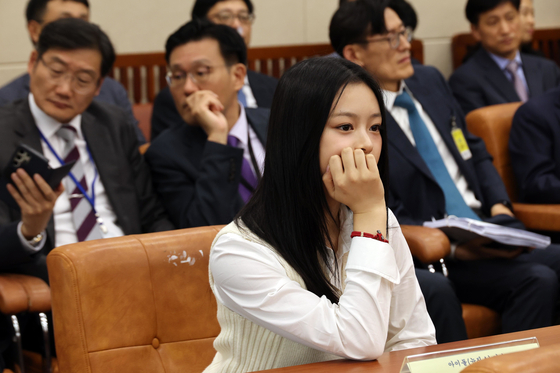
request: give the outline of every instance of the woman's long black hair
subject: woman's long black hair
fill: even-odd
[[[364,83],[372,90],[379,104],[383,123],[380,129],[383,143],[378,166],[380,175],[387,194],[388,164],[385,107],[380,87],[367,71],[355,64],[340,58],[321,57],[302,61],[286,71],[280,80],[273,99],[267,138],[264,174],[252,198],[238,215],[250,230],[274,247],[278,252],[297,272],[303,279],[308,290],[320,297],[324,295],[334,303],[338,303],[338,290],[329,282],[328,273],[335,275],[336,268],[329,261],[330,253],[324,242],[330,240],[327,227],[330,215],[322,179],[319,157],[320,140],[334,102],[338,100],[343,89],[349,84]]]

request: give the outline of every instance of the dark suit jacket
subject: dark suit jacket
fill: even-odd
[[[421,104],[434,123],[458,165],[459,169],[466,179],[470,188],[481,202],[483,211],[487,216],[493,204],[509,199],[502,181],[482,140],[467,132],[464,116],[442,75],[433,67],[414,65],[414,76],[404,81],[414,96]],[[389,149],[390,189],[388,206],[392,209],[401,224],[411,224],[418,225],[433,218],[440,219],[445,217],[445,199],[442,191],[415,147],[408,139],[389,112],[387,118]],[[465,161],[459,153],[451,135],[451,117],[455,117],[457,126],[462,129],[473,157]]]
[[[511,163],[517,182],[519,201],[529,203],[545,203],[560,204],[560,88],[556,88],[537,98],[530,100],[519,108],[514,117],[509,142],[509,147],[511,158]]]
[[[82,115],[82,129],[112,207],[118,219],[117,223],[126,235],[168,230],[175,228],[168,219],[153,190],[149,169],[143,158],[138,151],[138,141],[125,113],[118,107],[94,101]],[[22,248],[16,229],[20,216],[19,210],[9,208],[0,200],[0,271],[10,271],[27,273],[46,279],[45,257],[54,246],[54,222],[52,217],[47,227],[47,241],[44,248],[38,254],[30,255]],[[19,144],[24,143],[42,153],[40,135],[30,110],[28,100],[24,99],[0,108],[0,167],[4,167]]]
[[[184,125],[185,123],[176,108],[175,103],[168,87],[164,87],[155,98],[151,122],[151,139],[152,141],[161,133],[167,129],[175,127],[179,125]],[[249,85],[257,102],[258,108],[270,108],[277,83],[276,79],[263,74],[247,70]]]
[[[138,140],[143,145],[146,141],[138,125],[138,122],[134,116],[127,92],[121,84],[110,77],[106,77],[103,82],[99,95],[94,98],[94,100],[111,104],[121,107],[126,113],[128,117],[128,121],[134,126]],[[30,90],[29,85],[29,74],[24,74],[4,86],[0,90],[0,107],[21,99],[27,98]]]
[[[520,101],[513,84],[485,50],[481,47],[467,62],[459,67],[450,77],[449,84],[457,100],[461,106],[465,114],[475,109],[486,106],[505,103]],[[548,90],[560,85],[560,69],[553,61],[539,57],[521,53],[522,66],[528,85],[530,98],[538,97]]]
[[[145,156],[151,167],[154,185],[173,223],[178,227],[183,228],[230,223],[244,204],[238,191],[243,157],[242,149],[207,141],[207,134],[199,127],[185,124],[168,130],[160,136],[152,143]],[[269,113],[268,109],[259,108],[253,109],[245,108],[249,125],[253,128],[262,144],[265,145]]]

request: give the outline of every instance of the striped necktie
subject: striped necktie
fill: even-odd
[[[448,215],[454,215],[458,217],[464,217],[479,220],[481,220],[465,202],[450,175],[446,167],[434,141],[425,123],[421,117],[410,95],[405,91],[396,98],[394,105],[405,108],[408,112],[410,126],[416,145],[418,151],[434,177],[444,194],[446,211]],[[418,196],[418,198],[424,198],[424,196]]]
[[[241,181],[239,185],[239,192],[245,202],[249,200],[252,195],[254,190],[258,184],[258,180],[254,173],[248,160],[244,157],[243,157],[241,173]],[[239,140],[235,136],[229,135],[228,136],[227,144],[233,147],[238,147]]]
[[[70,197],[71,210],[74,224],[79,242],[99,239],[103,238],[102,233],[97,223],[95,212],[87,198],[85,198],[83,194],[70,177],[66,177],[64,180],[65,187]],[[57,131],[57,135],[64,140],[66,144],[63,155],[63,159],[64,163],[76,161],[71,170],[71,172],[82,187],[84,191],[88,192],[88,188],[83,165],[80,161],[80,155],[77,147],[75,144],[75,140],[77,133],[76,129],[70,125],[65,124]]]
[[[505,69],[511,74],[512,78],[512,82],[514,86],[516,92],[522,102],[526,102],[528,99],[528,93],[526,88],[521,78],[518,73],[519,64],[516,60],[511,60],[508,64]]]

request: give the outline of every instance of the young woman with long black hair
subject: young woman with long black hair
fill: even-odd
[[[411,255],[397,221],[385,205],[388,171],[384,106],[380,88],[364,69],[343,59],[319,58],[304,61],[289,69],[280,80],[272,106],[267,144],[264,174],[254,195],[235,221],[224,228],[215,238],[210,259],[210,283],[217,300],[221,332],[213,344],[218,353],[205,372],[245,372],[296,365],[340,358],[370,360],[387,351],[435,344],[434,328],[426,310],[424,300],[416,279]]]

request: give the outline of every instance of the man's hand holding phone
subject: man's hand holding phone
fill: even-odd
[[[21,217],[22,225],[21,229],[23,236],[27,239],[31,239],[44,231],[53,212],[54,206],[58,198],[64,190],[61,182],[54,191],[41,176],[37,174],[32,178],[28,175],[26,171],[20,168],[15,172],[11,174],[11,179],[15,185],[7,184],[7,188],[9,192],[19,206],[21,211]]]

